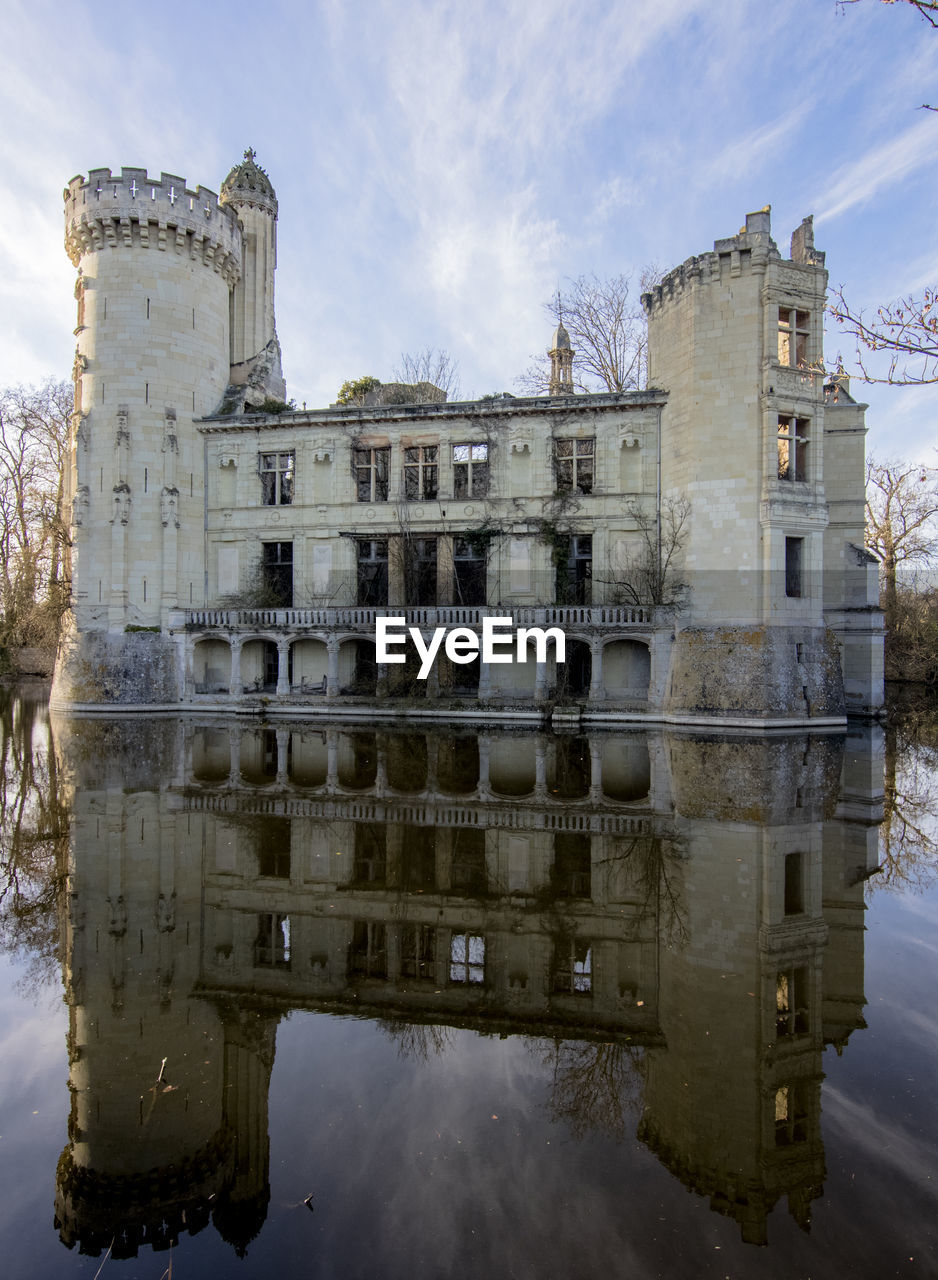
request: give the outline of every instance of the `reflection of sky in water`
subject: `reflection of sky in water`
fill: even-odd
[[[243,942],[267,989],[323,991],[335,957],[319,947],[306,974],[309,919],[339,915],[371,924],[348,935],[357,959],[318,1012],[290,1007],[291,996],[256,1008],[277,1030],[269,1097],[270,1199],[263,1225],[241,1261],[210,1225],[174,1248],[174,1275],[433,1276],[481,1270],[496,1276],[877,1276],[934,1263],[938,1171],[938,1103],[933,1094],[938,1018],[933,978],[938,939],[938,890],[884,892],[868,880],[865,924],[837,876],[857,869],[856,825],[865,800],[855,775],[837,807],[814,792],[831,770],[783,782],[751,765],[764,794],[741,797],[728,821],[713,814],[748,765],[731,751],[703,795],[704,760],[680,740],[666,758],[686,765],[684,780],[661,781],[660,738],[642,800],[617,765],[602,796],[590,792],[590,745],[546,762],[544,776],[605,822],[631,804],[681,830],[680,855],[670,873],[684,932],[669,925],[653,952],[657,986],[636,992],[634,951],[614,988],[605,1026],[625,1017],[634,1041],[614,1032],[558,1043],[536,1031],[535,1000],[583,1023],[601,1007],[612,953],[582,935],[585,920],[625,918],[634,904],[603,868],[612,845],[592,839],[592,867],[576,841],[529,845],[542,864],[534,881],[516,843],[521,813],[555,812],[522,790],[541,767],[530,749],[530,776],[497,737],[489,758],[511,760],[517,803],[511,829],[488,828],[488,863],[468,863],[457,906],[436,891],[441,856],[408,826],[414,869],[396,888],[374,888],[397,857],[366,842],[359,850],[367,880],[317,889],[266,847],[257,829],[197,808],[233,797],[218,778],[164,793],[162,828],[181,834],[198,819],[228,832],[201,876],[201,906],[174,903],[174,982],[181,985],[188,962],[179,934],[201,919],[200,997],[173,992],[173,1009],[162,1013],[148,956],[138,962],[147,1052],[158,1053],[160,1027],[178,1037],[180,1004],[199,1022],[214,1005],[203,996],[238,957],[238,924],[262,916]],[[7,1275],[94,1275],[102,1261],[65,1250],[52,1224],[57,1160],[69,1142],[68,1012],[49,988],[24,995],[12,980],[26,965],[5,963],[0,1010],[0,1171]],[[865,1021],[843,1044],[803,1057],[791,1079],[777,1065],[801,1043],[791,1035],[808,964],[789,938],[792,926],[766,903],[785,886],[765,876],[794,829],[808,851],[803,892],[817,907],[824,1026],[854,1028],[860,993]],[[768,1216],[768,1249],[741,1243],[741,1206],[759,1169],[782,1170],[780,1185],[818,1174],[805,1234],[783,1194]],[[137,1078],[118,1060],[136,1041],[115,1048],[113,1082],[91,1081],[104,1133],[110,1108],[136,1117],[125,1141],[127,1158],[180,1100],[154,1091],[144,1126],[125,1096]],[[797,1134],[799,1107],[822,1072],[821,1148],[781,1144],[778,1133]],[[219,876],[244,897],[227,956],[209,945],[210,917],[222,901]],[[410,750],[422,775],[440,761],[473,805],[464,769],[479,768],[477,752]],[[507,947],[535,918],[554,932],[540,975]],[[143,1247],[137,1259],[107,1261],[103,1275],[160,1276],[169,1256]],[[269,808],[278,764],[259,741],[257,786]],[[105,884],[96,873],[108,845],[102,839],[80,851],[86,888]],[[749,1111],[746,1168],[733,1188],[734,1126]],[[416,1001],[447,1000],[445,1024],[413,1022]],[[247,841],[269,879],[235,884]],[[344,848],[332,815],[329,857],[353,861],[354,839]],[[109,821],[137,799],[113,794],[95,812]],[[121,1023],[133,1030],[134,969],[127,974]],[[208,1080],[221,1047],[208,1039],[185,1047],[205,1054]],[[414,796],[426,796],[426,778],[412,779],[399,758],[392,763]],[[252,996],[243,991],[234,1024],[251,1031]],[[192,1125],[217,1100],[193,1095],[186,1102]],[[92,1041],[71,1071],[103,1069]],[[323,764],[291,757],[324,783],[331,767],[324,744]],[[164,1084],[186,1078],[171,1042]],[[492,856],[504,843],[504,887],[492,884]],[[359,756],[372,779],[386,765],[359,744]],[[719,1188],[706,1183],[703,1155],[725,1175]],[[395,964],[412,979],[386,993]],[[478,1011],[503,991],[489,1027]],[[712,889],[718,895],[704,916],[694,910]],[[524,1034],[509,1034],[513,1007]],[[89,1007],[104,1026],[113,1011]],[[260,1039],[234,1037],[252,1053]],[[368,1016],[354,1016],[353,989]],[[553,871],[541,855],[559,849]],[[91,973],[83,998],[95,1000]],[[753,1106],[771,1121],[760,1129]]]

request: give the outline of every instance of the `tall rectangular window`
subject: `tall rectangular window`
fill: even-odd
[[[353,924],[348,954],[348,975],[375,978],[387,978],[387,945],[385,924],[360,920],[355,920]]]
[[[287,915],[277,913],[263,912],[257,914],[257,930],[254,952],[254,967],[273,968],[288,968],[290,964],[290,921]]]
[[[259,455],[259,472],[261,480],[261,505],[289,505],[293,503],[294,492],[295,458],[294,451],[272,453],[263,453]]]
[[[808,364],[809,327],[809,311],[780,307],[778,327],[778,355],[779,363],[790,366],[803,367]]]
[[[776,1034],[779,1039],[806,1033],[809,1029],[809,1018],[807,998],[807,970],[800,967],[777,973]]]
[[[436,538],[416,538],[408,536],[402,539],[405,599],[405,604],[409,606],[433,605],[437,604],[437,575],[438,559]]]
[[[293,542],[262,543],[262,565],[263,585],[274,607],[291,608],[293,604]]]
[[[593,492],[594,475],[595,437],[585,439],[556,439],[555,444],[555,464],[556,484],[558,492],[577,492],[588,494]]]
[[[777,1089],[775,1097],[775,1146],[787,1146],[806,1141],[808,1122],[808,1102],[807,1095],[808,1083],[804,1081],[794,1081]]]
[[[454,540],[453,560],[454,564],[454,579],[453,600],[456,605],[481,605],[486,603],[486,574],[487,566],[485,553],[476,545],[456,536]]]
[[[487,496],[489,489],[489,447],[487,442],[453,444],[454,499],[477,498]]]
[[[809,420],[789,415],[778,415],[777,440],[778,464],[777,472],[779,480],[803,482],[807,480],[807,452],[809,428]]]
[[[404,488],[405,498],[409,500],[431,500],[437,498],[438,488],[438,469],[439,447],[434,445],[404,447]]]
[[[559,994],[588,995],[592,994],[592,962],[591,945],[589,940],[578,938],[560,940],[555,944],[551,974],[553,991]]]
[[[591,603],[592,545],[592,535],[572,535],[558,540],[554,547],[556,603],[564,605],[583,605]]]
[[[784,874],[784,915],[800,914],[804,911],[803,898],[803,873],[804,855],[801,851],[785,855]]]
[[[785,537],[785,593],[788,598],[801,598],[803,594],[803,549],[804,539],[799,537]]]
[[[451,939],[450,969],[449,978],[451,982],[465,984],[484,984],[485,940],[483,936],[463,933],[453,935]]]
[[[427,981],[435,981],[436,941],[436,931],[433,926],[421,925],[402,926],[401,935],[401,975],[406,978]]]
[[[388,602],[388,540],[377,540],[359,539],[357,543],[357,604],[365,606],[385,606]]]
[[[390,446],[376,448],[358,448],[353,450],[353,470],[356,486],[356,496],[358,502],[372,502],[387,501],[390,463]]]

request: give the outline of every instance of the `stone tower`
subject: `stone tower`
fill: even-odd
[[[802,707],[809,718],[844,711],[839,658],[826,617],[822,567],[843,558],[846,546],[863,542],[862,522],[846,518],[836,502],[837,476],[826,486],[825,453],[836,446],[837,470],[862,468],[865,430],[859,417],[840,438],[828,422],[822,342],[827,275],[823,254],[814,250],[811,218],[792,236],[791,257],[784,260],[771,236],[769,208],[748,215],[740,232],[671,271],[642,301],[648,317],[649,385],[669,392],[667,419],[661,434],[660,493],[663,526],[669,503],[689,503],[690,515],[680,550],[689,597],[688,623],[676,633],[667,705],[672,714],[704,706],[719,715],[764,715],[773,707]]]
[[[549,390],[550,396],[574,394],[572,367],[574,352],[572,348],[569,335],[561,320],[554,331],[548,353],[551,363]]]
[[[202,445],[192,420],[217,409],[229,381],[231,293],[242,277],[242,230],[237,209],[202,187],[190,191],[184,178],[165,173],[151,179],[145,169],[125,168],[118,175],[102,168],[72,179],[64,193],[66,248],[78,271],[74,409],[71,439],[70,492],[73,546],[73,616],[57,658],[54,701],[169,702],[178,698],[175,652],[165,630],[170,609],[202,603],[204,590]]]

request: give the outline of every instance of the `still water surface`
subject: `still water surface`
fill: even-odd
[[[660,731],[561,736],[530,733],[365,732],[353,728],[190,720],[50,722],[39,697],[3,705],[3,902],[0,908],[0,1177],[3,1274],[18,1277],[252,1277],[430,1277],[484,1272],[499,1277],[816,1277],[937,1275],[938,1095],[934,1087],[938,1027],[933,750],[860,726],[847,734],[724,739]]]

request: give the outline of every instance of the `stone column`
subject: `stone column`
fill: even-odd
[[[388,665],[385,663],[378,663],[376,667],[377,676],[376,683],[376,696],[383,699],[388,697]]]
[[[278,664],[278,676],[276,690],[277,696],[287,696],[290,692],[289,669],[289,637],[282,636],[277,638]]]
[[[326,785],[328,791],[333,792],[338,788],[338,739],[337,730],[329,729],[326,736],[327,744],[327,776]]]
[[[230,726],[229,731],[229,743],[230,761],[228,786],[233,787],[240,787],[241,779],[240,765],[241,731],[240,726]]]
[[[591,677],[588,698],[589,703],[601,702],[603,698],[603,645],[601,637],[596,636],[591,639],[590,645],[591,661]]]
[[[229,697],[240,697],[243,691],[242,686],[241,665],[242,637],[233,635],[229,638],[230,650],[230,664]]]
[[[592,801],[599,801],[602,796],[602,745],[598,739],[590,739],[589,744],[591,769],[589,794]]]
[[[545,798],[547,793],[546,776],[547,754],[547,743],[543,737],[539,736],[535,739],[535,786],[534,793],[536,798]]]
[[[478,740],[479,766],[479,776],[477,792],[480,799],[486,799],[491,797],[489,772],[490,768],[490,739],[480,736]]]
[[[277,754],[277,769],[276,782],[278,786],[285,786],[288,780],[289,741],[290,735],[288,730],[280,728],[276,729]]]
[[[547,678],[547,662],[535,664],[535,673],[534,696],[535,703],[542,703],[547,701],[547,691],[548,687]]]
[[[486,703],[491,699],[492,691],[492,670],[491,665],[480,661],[479,672],[478,699],[480,703]]]
[[[327,639],[327,681],[326,694],[327,698],[336,698],[339,693],[339,652],[340,644],[338,636],[330,635]]]

